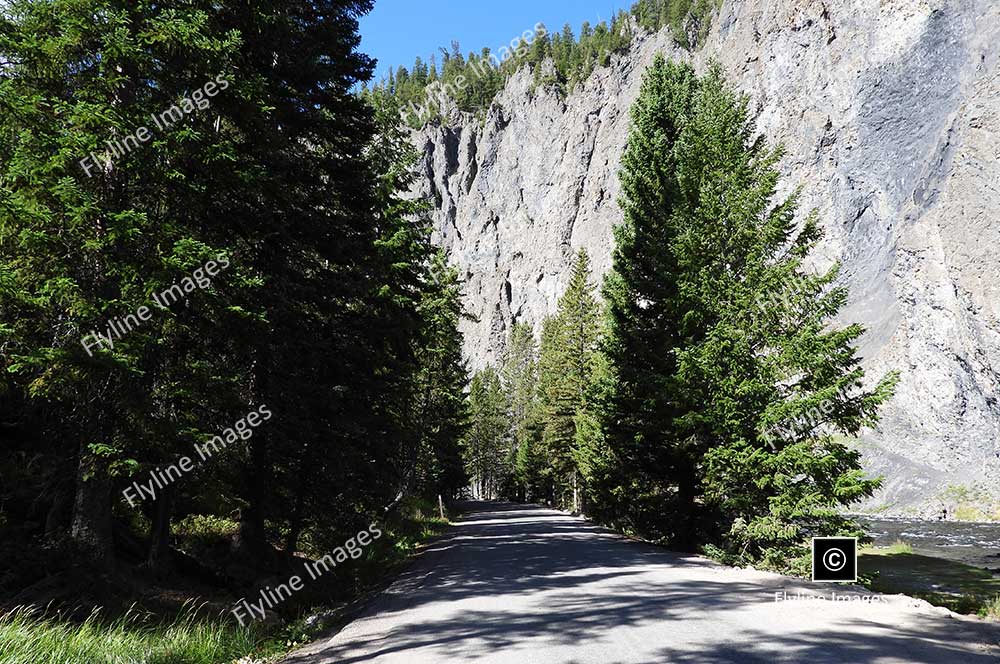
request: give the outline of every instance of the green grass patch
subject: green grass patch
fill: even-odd
[[[985,615],[990,606],[995,613],[997,606],[997,597],[1000,593],[1000,580],[984,569],[940,558],[916,554],[895,545],[889,547],[860,550],[858,560],[859,576],[870,580],[866,585],[874,591],[891,594],[900,593],[923,599],[935,605],[945,607],[958,613]]]
[[[198,616],[192,608],[186,608],[174,621],[161,622],[133,611],[111,622],[104,622],[96,611],[82,624],[45,616],[34,610],[18,609],[0,616],[0,650],[4,664],[214,664],[233,661],[242,657],[260,653],[265,642],[262,634],[252,629],[241,628],[222,620],[209,620]]]
[[[885,547],[862,547],[859,553],[864,554],[869,553],[875,555],[897,554],[902,553],[909,554],[913,553],[912,546],[908,543],[901,540],[897,540],[892,544]]]

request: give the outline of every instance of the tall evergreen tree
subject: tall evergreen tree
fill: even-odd
[[[471,423],[465,443],[466,464],[475,496],[484,499],[496,499],[508,484],[510,473],[510,426],[506,399],[499,375],[491,365],[473,375],[469,393],[469,403]]]
[[[822,535],[862,535],[858,526],[839,514],[845,506],[872,493],[879,483],[863,476],[858,453],[842,440],[877,422],[878,406],[891,396],[897,376],[888,373],[868,391],[861,389],[864,376],[855,347],[864,330],[860,325],[834,326],[833,319],[847,302],[847,289],[836,284],[838,264],[819,274],[807,273],[802,264],[821,237],[815,213],[808,215],[799,229],[796,223],[797,194],[776,201],[780,148],[771,148],[757,136],[746,99],[728,88],[720,68],[714,65],[701,80],[674,150],[679,199],[674,218],[678,233],[674,248],[681,341],[676,351],[677,371],[672,383],[683,409],[673,424],[678,438],[708,449],[702,466],[704,498],[722,531],[724,547],[744,559],[780,568],[795,560],[802,571],[808,537]],[[775,425],[790,422],[786,435],[775,444],[768,433]],[[779,301],[768,302],[769,294],[786,293]]]
[[[576,420],[588,406],[587,398],[593,381],[598,353],[600,310],[590,279],[590,260],[585,250],[581,249],[575,257],[568,286],[558,304],[556,313],[543,333],[540,354],[540,393],[543,424],[542,439],[551,467],[557,502],[579,510],[580,504],[581,481],[576,464]]]
[[[421,309],[424,325],[419,354],[420,367],[415,398],[416,412],[415,422],[420,436],[421,489],[424,495],[453,497],[468,484],[460,444],[469,427],[468,405],[464,392],[470,380],[462,354],[462,337],[457,326],[463,316],[460,281],[457,269],[447,265],[444,254],[440,252],[434,256],[431,272],[434,287],[426,291]]]
[[[424,330],[429,250],[426,219],[395,193],[407,185],[399,129],[354,92],[355,84],[369,79],[374,62],[358,53],[358,16],[372,8],[369,0],[190,5],[178,9],[143,2],[18,0],[5,6],[0,26],[0,53],[5,64],[0,81],[0,293],[2,368],[18,390],[54,417],[46,438],[77,466],[70,533],[97,564],[112,564],[112,515],[126,509],[117,491],[266,404],[275,417],[224,453],[227,463],[208,464],[194,477],[160,494],[145,515],[152,520],[150,562],[159,565],[168,540],[175,488],[186,501],[204,496],[215,509],[240,510],[238,550],[266,561],[279,531],[292,548],[302,532],[335,540],[367,512],[379,511],[400,488],[419,440],[411,424],[413,390],[420,372],[417,337]],[[86,349],[81,339],[130,313],[214,258],[230,267],[112,344]],[[113,141],[117,147],[109,161],[87,154],[104,152]],[[329,509],[331,495],[349,509]],[[161,116],[171,108],[173,121],[164,127]]]
[[[110,323],[151,304],[151,297],[227,250],[226,244],[210,234],[202,212],[207,194],[184,179],[190,163],[211,153],[222,161],[232,156],[216,145],[210,114],[192,112],[183,125],[141,141],[134,138],[140,127],[154,134],[151,119],[221,74],[238,46],[232,34],[219,34],[200,13],[171,13],[135,3],[17,1],[5,7],[0,30],[0,52],[5,63],[0,83],[0,132],[4,137],[0,155],[0,296],[2,365],[34,400],[50,408],[58,429],[51,431],[77,466],[71,535],[91,560],[104,567],[113,564],[111,493],[118,478],[134,469],[147,468],[177,452],[179,430],[191,425],[190,410],[208,396],[206,378],[222,368],[209,351],[186,345],[217,323],[223,310],[212,289],[190,294],[184,303],[166,310],[156,307],[148,323],[108,343],[85,348],[82,342],[95,329],[111,337]],[[109,159],[94,158],[90,153],[114,152]]]
[[[672,424],[680,412],[672,380],[677,368],[675,350],[680,343],[680,312],[677,307],[676,261],[672,248],[678,232],[672,220],[678,204],[675,146],[685,117],[689,114],[698,82],[690,65],[667,62],[660,55],[646,73],[639,96],[631,110],[632,127],[622,159],[621,173],[623,222],[614,229],[615,241],[612,270],[606,275],[603,291],[608,313],[608,331],[602,345],[614,377],[603,415],[608,445],[621,467],[620,476],[627,479],[627,499],[609,509],[624,527],[641,531],[652,537],[672,537],[681,547],[694,545],[681,531],[692,529],[698,483],[696,462],[704,448],[676,436]],[[688,528],[677,528],[669,524],[682,524]]]
[[[508,406],[511,446],[508,462],[512,477],[519,449],[534,435],[534,424],[538,374],[537,346],[531,326],[525,323],[514,323],[501,359],[501,378]],[[509,487],[509,491],[516,491],[515,487]]]
[[[612,450],[648,498],[631,522],[671,537],[675,544],[689,548],[700,539],[721,536],[727,548],[773,563],[799,548],[808,534],[851,532],[851,525],[836,515],[836,509],[870,493],[877,484],[861,475],[857,452],[834,439],[832,432],[850,435],[875,422],[878,405],[890,396],[896,376],[885,376],[873,390],[845,397],[845,387],[859,387],[863,376],[854,349],[861,327],[831,328],[829,322],[846,301],[845,289],[832,287],[838,268],[813,277],[802,272],[802,261],[821,236],[813,214],[796,233],[794,196],[773,204],[780,153],[756,137],[745,100],[728,89],[718,66],[698,80],[688,66],[668,63],[660,57],[652,65],[633,110],[633,125],[622,169],[624,224],[616,230],[615,265],[604,287],[611,315],[607,351],[615,372],[605,423]],[[775,422],[824,402],[831,409],[823,425],[803,428],[783,447],[770,448],[762,433]],[[768,293],[793,288],[796,294],[762,308]]]

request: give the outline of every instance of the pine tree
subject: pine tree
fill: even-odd
[[[859,527],[838,514],[845,506],[872,493],[879,483],[862,475],[858,452],[844,444],[844,438],[876,423],[878,406],[892,395],[897,375],[887,374],[869,391],[860,390],[864,376],[854,347],[864,331],[859,324],[838,328],[831,322],[847,301],[847,289],[836,284],[839,265],[815,276],[803,270],[803,261],[821,238],[815,212],[796,230],[797,194],[774,203],[779,176],[776,165],[782,154],[756,136],[746,100],[727,87],[721,69],[715,65],[702,80],[674,148],[679,199],[674,223],[679,232],[674,246],[680,338],[676,352],[677,370],[672,385],[682,409],[674,424],[677,437],[707,449],[702,468],[704,497],[722,531],[724,547],[745,560],[781,567],[796,559],[801,572],[808,537],[834,534],[861,535]],[[788,433],[775,444],[768,431],[791,420],[807,423],[785,428]],[[787,293],[787,297],[762,305],[772,293]]]
[[[113,336],[107,325],[150,304],[150,298],[227,249],[209,234],[200,211],[207,194],[195,194],[183,177],[187,163],[214,151],[209,115],[193,113],[179,129],[140,143],[134,136],[141,126],[152,132],[150,114],[160,113],[220,74],[236,48],[231,36],[214,34],[200,15],[178,13],[167,25],[157,13],[131,3],[13,2],[3,11],[0,48],[5,66],[0,95],[6,111],[0,120],[0,278],[2,368],[38,403],[47,403],[53,423],[48,432],[61,448],[59,456],[75,459],[77,469],[71,535],[88,559],[105,568],[114,564],[111,530],[114,485],[123,475],[173,456],[184,437],[176,434],[191,424],[191,407],[209,397],[208,375],[228,375],[209,350],[187,345],[210,330],[222,310],[215,288],[191,293],[183,304],[154,312],[150,321],[109,344],[82,344],[94,329]],[[108,152],[115,141],[114,155],[106,162],[87,153]],[[214,154],[230,158],[223,148]]]
[[[613,392],[613,375],[605,355],[599,352],[595,358],[591,379],[585,395],[585,407],[579,410],[574,420],[574,461],[582,481],[582,510],[597,520],[610,523],[620,523],[619,506],[630,498],[625,492],[630,488],[630,481],[623,475],[624,467],[609,444],[604,427],[610,396]]]
[[[469,393],[469,403],[471,424],[464,444],[467,468],[476,498],[491,499],[499,497],[501,490],[509,483],[510,469],[510,429],[506,399],[499,375],[491,365],[473,375]]]
[[[520,497],[527,502],[551,502],[553,494],[551,480],[550,464],[538,430],[537,408],[529,429],[532,435],[527,436],[516,452],[515,467],[515,481]]]
[[[876,421],[878,405],[890,396],[896,376],[886,375],[872,391],[848,394],[864,377],[853,347],[863,330],[855,324],[839,330],[829,324],[847,300],[845,290],[834,286],[838,267],[813,277],[802,272],[802,262],[821,236],[814,213],[796,233],[796,195],[772,205],[779,176],[775,166],[782,153],[756,137],[745,99],[729,90],[717,65],[700,81],[689,68],[655,60],[633,110],[633,125],[622,169],[624,224],[616,230],[615,268],[604,287],[611,314],[607,351],[615,372],[605,424],[612,453],[622,464],[618,477],[639,478],[645,512],[631,515],[632,523],[669,535],[679,547],[719,537],[725,550],[772,564],[801,551],[808,535],[852,532],[853,527],[836,510],[870,493],[878,484],[862,477],[857,454],[832,434],[852,435]],[[770,428],[822,403],[829,407],[821,423],[799,429],[772,449]],[[793,291],[779,301],[768,301],[768,293]],[[670,522],[656,521],[658,504]]]
[[[511,454],[508,460],[512,475],[519,448],[533,435],[532,423],[536,398],[538,369],[536,344],[531,326],[524,323],[514,323],[501,359],[501,377],[507,402],[510,427]]]
[[[224,3],[171,10],[136,2],[15,2],[3,12],[0,48],[5,64],[0,99],[11,112],[0,116],[0,292],[2,368],[56,423],[44,434],[77,468],[71,535],[98,565],[112,563],[112,514],[129,508],[114,496],[126,484],[236,422],[261,403],[269,406],[275,417],[184,484],[174,500],[165,492],[146,513],[152,519],[150,562],[156,567],[168,543],[172,504],[196,502],[217,510],[222,495],[242,519],[237,548],[265,560],[279,531],[293,544],[301,532],[331,539],[393,498],[417,442],[410,420],[429,253],[426,222],[394,192],[405,187],[397,133],[353,89],[371,76],[373,61],[358,53],[357,17],[372,7],[368,0],[326,2],[320,14],[308,3],[280,2],[247,7]],[[150,298],[220,255],[231,265],[221,274],[110,347],[85,350],[81,338],[149,302]],[[143,127],[154,136],[102,165],[88,156]],[[186,99],[191,109],[170,127],[152,126],[150,119]],[[216,92],[205,107],[190,100],[209,82]],[[349,509],[330,509],[330,496],[350,496]]]
[[[612,270],[606,275],[603,292],[608,314],[608,329],[602,346],[614,376],[602,416],[611,456],[621,465],[616,475],[628,480],[627,499],[608,509],[625,528],[641,531],[651,537],[671,537],[676,545],[690,548],[698,483],[696,463],[703,449],[675,436],[674,420],[680,413],[672,382],[677,369],[675,351],[680,342],[681,313],[677,308],[676,259],[672,251],[678,232],[673,222],[679,197],[674,148],[685,118],[690,113],[697,83],[690,65],[667,62],[659,55],[646,73],[639,96],[631,109],[632,127],[622,159],[621,171],[623,223],[616,227]],[[609,490],[608,497],[622,493]]]
[[[453,497],[468,484],[460,444],[469,427],[468,405],[464,392],[470,381],[462,354],[462,337],[458,327],[463,314],[460,279],[456,268],[448,266],[444,254],[439,251],[434,257],[431,269],[433,288],[426,289],[421,309],[424,325],[419,354],[421,370],[417,381],[415,423],[418,428],[422,471],[421,491],[424,495],[432,498],[437,495]]]
[[[579,509],[581,484],[576,462],[576,420],[588,409],[587,397],[593,381],[598,352],[600,309],[590,282],[590,262],[587,253],[581,249],[575,259],[567,289],[558,302],[556,315],[548,320],[544,328],[540,353],[540,392],[543,423],[542,439],[551,467],[557,502]]]

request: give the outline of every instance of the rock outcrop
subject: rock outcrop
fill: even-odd
[[[693,54],[675,47],[666,31],[638,36],[628,55],[618,56],[565,97],[546,87],[534,88],[528,71],[513,76],[482,119],[452,112],[449,122],[413,133],[426,158],[416,192],[434,200],[435,238],[464,273],[467,309],[479,319],[465,324],[466,348],[473,369],[496,361],[513,320],[541,324],[566,285],[571,255],[579,246],[588,249],[599,275],[609,268],[613,225],[619,221],[617,168],[629,125],[628,109],[638,93],[643,73],[657,52],[691,61],[702,71],[712,59],[720,62],[735,85],[749,95],[762,134],[786,147],[783,188],[804,187],[801,210],[818,209],[827,236],[813,258],[819,269],[839,259],[852,297],[842,321],[861,321],[868,329],[860,349],[871,380],[891,369],[902,370],[902,382],[877,431],[866,431],[859,442],[869,469],[886,477],[885,487],[864,509],[928,513],[961,500],[984,503],[1000,498],[1000,69],[1000,3],[991,0],[725,0],[705,44]]]

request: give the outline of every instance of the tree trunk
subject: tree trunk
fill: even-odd
[[[285,539],[285,550],[287,554],[294,555],[298,545],[298,540],[301,534],[303,525],[303,519],[304,499],[303,495],[305,488],[300,485],[296,496],[294,505],[290,520],[288,533]]]
[[[97,567],[111,570],[114,566],[114,554],[112,530],[111,485],[106,462],[88,450],[86,443],[81,443],[76,480],[76,490],[71,528],[71,537],[86,558]]]
[[[243,557],[257,566],[270,566],[273,562],[273,551],[266,539],[264,520],[264,499],[263,488],[267,480],[264,473],[266,466],[265,442],[260,432],[256,434],[249,440],[250,454],[250,466],[247,470],[247,507],[240,510],[239,529],[232,547],[233,553]]]
[[[71,486],[64,486],[56,485],[53,490],[50,506],[45,516],[45,535],[50,538],[65,532],[66,528],[70,525],[72,517],[73,501],[73,491]]]
[[[156,500],[154,513],[150,529],[150,539],[147,560],[147,565],[154,574],[161,575],[170,572],[170,524],[172,513],[174,488],[171,484],[164,489]]]
[[[674,546],[679,550],[689,552],[695,551],[697,543],[697,506],[696,497],[698,492],[694,464],[690,463],[683,466],[678,484],[677,505],[677,511],[678,515]]]

